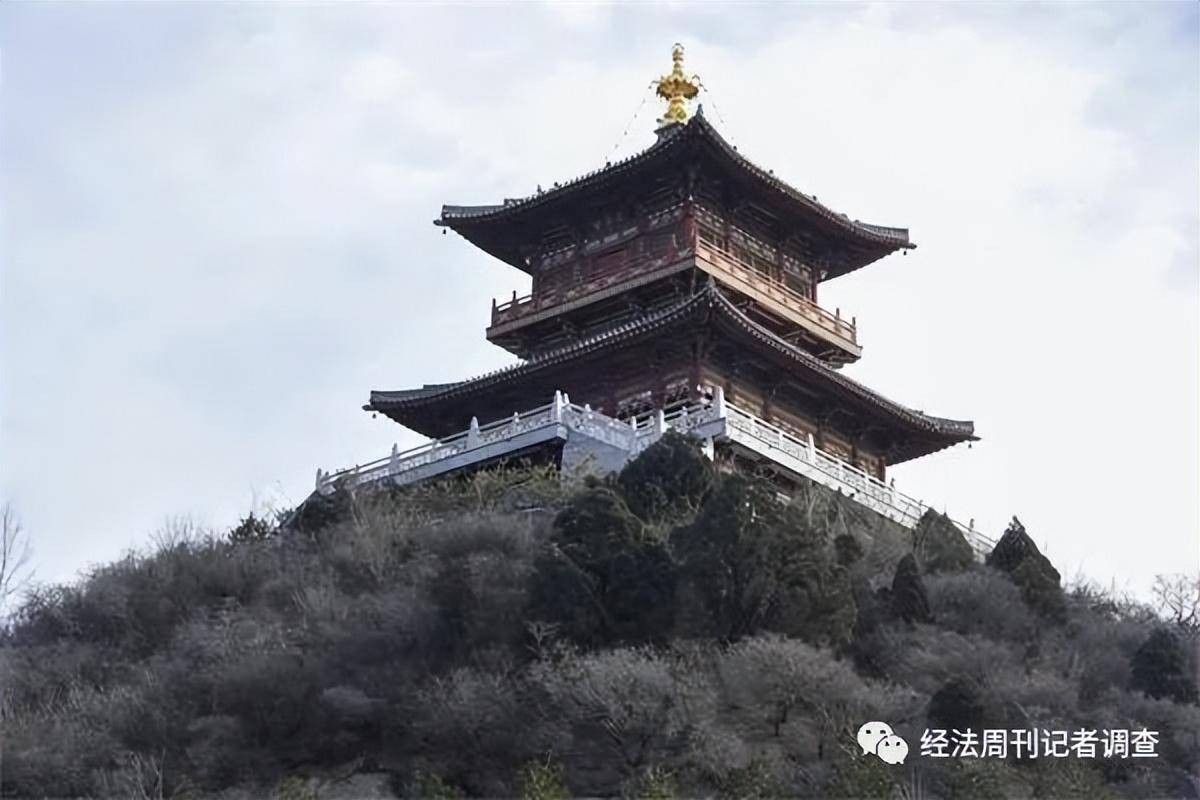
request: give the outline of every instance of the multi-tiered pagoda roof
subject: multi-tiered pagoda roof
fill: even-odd
[[[366,407],[430,437],[448,437],[478,420],[503,419],[563,392],[609,419],[637,424],[646,413],[722,399],[794,440],[882,481],[885,467],[976,438],[972,423],[927,415],[892,400],[838,372],[862,354],[856,319],[819,305],[819,285],[914,245],[906,229],[867,224],[831,209],[745,158],[699,113],[688,120],[685,102],[697,94],[698,80],[682,72],[682,49],[675,49],[673,71],[658,82],[659,92],[669,103],[654,144],[634,156],[523,199],[478,206],[446,205],[435,224],[455,231],[481,249],[532,276],[532,293],[494,304],[487,338],[522,358],[521,363],[481,377],[396,391],[373,391]]]

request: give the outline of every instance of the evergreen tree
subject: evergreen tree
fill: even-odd
[[[582,490],[557,517],[548,549],[537,559],[531,586],[531,611],[534,617],[559,624],[567,637],[584,644],[650,641],[669,635],[673,613],[674,569],[663,543],[649,535],[618,494],[603,486]]]
[[[277,531],[276,527],[264,518],[256,516],[252,511],[242,519],[239,524],[229,531],[228,536],[229,541],[235,543],[257,541],[262,541],[275,535]]]
[[[1132,661],[1132,674],[1131,687],[1153,698],[1166,698],[1185,703],[1197,701],[1197,685],[1188,672],[1188,664],[1182,641],[1168,629],[1160,628],[1153,632],[1134,654]]]
[[[1003,535],[986,559],[987,564],[1005,573],[1021,588],[1023,598],[1030,607],[1046,618],[1061,622],[1065,618],[1066,608],[1060,584],[1061,576],[1046,556],[1041,553],[1018,519],[1014,517]]]
[[[798,508],[781,503],[769,483],[739,475],[721,476],[692,524],[673,531],[670,542],[679,562],[681,587],[686,599],[695,601],[703,610],[703,620],[692,633],[707,633],[729,641],[760,630],[771,630],[815,641],[846,642],[856,614],[848,574],[835,560],[825,532],[809,524]]]
[[[698,439],[669,431],[623,468],[617,478],[617,483],[631,511],[647,523],[657,523],[690,515],[698,509],[712,485],[714,467],[701,451]]]
[[[849,534],[842,534],[834,539],[834,545],[837,562],[841,566],[849,568],[860,560],[863,554],[863,548],[856,538]]]
[[[931,617],[927,593],[915,560],[912,554],[907,554],[898,563],[892,584],[891,599],[893,614],[907,622],[929,622]]]
[[[955,678],[946,683],[933,694],[927,709],[927,716],[930,726],[947,730],[962,730],[973,729],[978,730],[983,726],[984,706],[977,684],[965,678]]]
[[[974,551],[963,535],[949,518],[929,508],[919,521],[913,533],[914,550],[921,568],[925,574],[963,571],[974,564]]]

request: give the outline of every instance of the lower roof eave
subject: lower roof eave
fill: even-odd
[[[715,321],[752,347],[774,352],[776,357],[807,374],[825,387],[907,429],[916,441],[932,441],[934,447],[926,452],[935,452],[956,443],[975,440],[973,423],[930,416],[901,405],[841,374],[760,326],[731,304],[711,280],[705,288],[673,306],[631,323],[625,323],[532,360],[461,382],[429,385],[416,389],[396,391],[372,391],[364,410],[381,413],[403,425],[428,435],[439,435],[439,431],[422,424],[421,418],[431,419],[433,410],[446,404],[458,404],[531,381],[551,385],[563,365],[615,351],[648,336],[661,335],[666,327],[698,320],[710,324]],[[912,457],[925,454],[918,451]]]
[[[931,442],[925,447],[912,447],[896,456],[884,458],[886,465],[890,467],[934,454],[964,443],[980,441],[980,437],[972,435],[947,439],[941,442]]]

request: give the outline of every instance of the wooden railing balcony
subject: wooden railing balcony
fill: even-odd
[[[515,290],[510,298],[502,302],[492,299],[491,328],[518,320],[544,310],[555,309],[566,304],[593,298],[617,287],[625,288],[644,284],[676,272],[691,268],[691,251],[677,251],[666,254],[639,254],[626,259],[617,270],[597,276],[549,296],[517,295]]]
[[[510,299],[502,301],[493,300],[489,335],[531,322],[577,301],[583,303],[659,278],[682,269],[691,269],[693,264],[725,285],[750,298],[776,316],[797,326],[846,354],[842,360],[854,360],[862,353],[857,341],[856,320],[843,318],[839,309],[832,313],[770,276],[734,251],[729,250],[703,236],[692,239],[694,246],[665,255],[639,254],[628,259],[617,269],[549,296],[519,295],[514,291]]]
[[[747,295],[762,303],[781,315],[798,323],[813,333],[833,342],[856,356],[862,352],[857,342],[856,318],[842,319],[839,309],[832,313],[778,281],[765,275],[735,253],[723,248],[701,235],[697,240],[696,251],[698,266]]]
[[[499,302],[493,298],[492,305],[491,322],[493,326],[499,323],[513,320],[523,316],[526,312],[534,310],[535,306],[532,294],[518,297],[515,290],[510,300]]]

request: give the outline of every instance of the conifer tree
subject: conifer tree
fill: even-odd
[[[1132,661],[1132,687],[1156,699],[1166,698],[1181,702],[1195,702],[1197,698],[1197,686],[1188,671],[1187,659],[1180,639],[1168,629],[1160,628],[1153,632],[1134,654]]]
[[[617,478],[617,484],[630,510],[647,523],[657,523],[690,515],[698,509],[711,487],[713,478],[713,464],[704,456],[696,439],[670,430],[623,468]]]
[[[949,518],[929,508],[919,521],[913,534],[914,550],[921,568],[927,574],[942,572],[956,572],[969,568],[974,562],[974,551],[963,535]]]
[[[898,562],[892,585],[891,598],[893,614],[907,622],[929,622],[931,617],[927,594],[913,554],[907,554]]]
[[[955,729],[959,730],[978,729],[982,727],[985,708],[977,684],[965,678],[956,678],[947,682],[932,695],[927,711],[929,725],[948,730]]]
[[[647,533],[641,521],[631,513],[620,496],[607,487],[588,488],[579,493],[556,518],[549,547],[536,562],[530,590],[533,617],[560,625],[564,635],[583,644],[637,643],[669,636],[674,605],[674,570],[664,544]]]
[[[1005,573],[1021,588],[1023,598],[1029,607],[1048,619],[1062,622],[1066,612],[1065,601],[1060,584],[1061,576],[1046,556],[1042,554],[1017,518],[1013,517],[1011,523],[986,560],[987,564]]]

